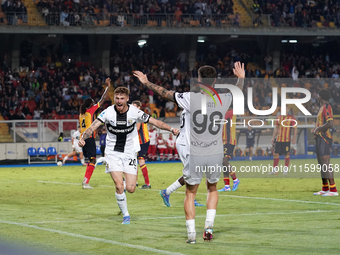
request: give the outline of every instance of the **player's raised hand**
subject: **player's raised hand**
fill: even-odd
[[[81,141],[80,139],[78,143],[79,147],[81,147],[85,146],[85,141],[81,139]]]
[[[105,81],[105,83],[109,88],[111,84],[111,79],[109,78],[108,77]]]
[[[140,82],[144,84],[148,82],[148,79],[145,73],[144,75],[143,73],[139,71],[135,71],[134,70],[133,75],[138,78]]]
[[[239,78],[245,78],[245,76],[244,63],[241,64],[238,60],[238,62],[235,62],[234,65],[233,71],[235,76],[237,76]]]

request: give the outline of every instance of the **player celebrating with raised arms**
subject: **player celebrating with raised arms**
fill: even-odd
[[[105,102],[109,90],[111,79],[107,78],[105,82],[107,87],[102,96],[100,100],[96,105],[93,100],[94,99],[89,98],[85,99],[83,103],[80,108],[80,112],[79,119],[81,130],[81,135],[83,135],[84,131],[91,126],[94,118],[94,114],[101,104]],[[84,156],[88,158],[89,162],[87,167],[82,185],[83,189],[94,189],[88,184],[95,168],[96,162],[96,151],[95,134],[91,135],[83,149]]]
[[[187,243],[196,243],[195,216],[195,208],[194,201],[198,187],[203,177],[203,171],[197,171],[197,167],[207,168],[214,165],[222,168],[223,160],[222,128],[218,126],[214,128],[206,128],[208,125],[200,125],[200,130],[196,125],[205,121],[218,118],[222,119],[225,115],[232,101],[232,97],[231,93],[215,95],[204,98],[204,94],[192,92],[180,93],[169,91],[148,81],[147,76],[141,72],[135,70],[134,74],[140,81],[150,89],[164,98],[177,103],[179,107],[183,108],[183,112],[181,118],[181,131],[179,136],[176,141],[176,146],[180,157],[184,167],[183,172],[183,176],[186,183],[186,195],[184,205],[188,238]],[[206,171],[207,198],[207,211],[203,238],[206,242],[212,240],[213,227],[218,200],[218,194],[216,186],[220,176],[220,171]],[[198,79],[200,89],[204,82],[208,82],[207,88],[212,87],[216,81],[217,73],[215,69],[211,66],[201,66],[198,71]],[[245,74],[243,63],[235,62],[234,74],[238,77],[240,82],[239,87],[243,88]],[[206,117],[202,113],[202,98],[206,99]],[[215,104],[219,95],[223,104]]]
[[[86,145],[87,141],[92,135],[92,134],[102,123],[106,123],[107,136],[105,152],[107,165],[105,172],[110,174],[116,188],[116,193],[115,193],[118,205],[123,215],[123,220],[122,224],[130,224],[130,216],[128,212],[126,196],[124,192],[123,175],[124,174],[126,182],[126,190],[131,193],[135,192],[137,172],[137,152],[140,151],[140,146],[136,124],[138,122],[149,123],[163,130],[171,131],[174,135],[178,135],[179,130],[171,127],[162,121],[156,120],[134,106],[127,103],[129,99],[129,90],[124,87],[116,87],[114,98],[115,104],[109,107],[101,113],[88,129],[84,132],[83,136],[79,142],[80,147]]]

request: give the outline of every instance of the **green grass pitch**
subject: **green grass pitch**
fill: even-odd
[[[115,200],[115,190],[110,176],[104,173],[104,166],[97,166],[90,182],[95,190],[83,190],[80,186],[86,167],[76,166],[9,168],[0,168],[0,238],[12,242],[54,252],[72,254],[230,254],[340,254],[340,197],[325,197],[313,196],[312,193],[321,189],[320,173],[289,173],[286,179],[281,174],[274,176],[265,175],[260,173],[237,173],[241,181],[238,191],[221,193],[214,226],[214,238],[212,242],[204,242],[202,238],[206,207],[196,207],[196,220],[197,244],[186,244],[186,230],[183,206],[184,187],[170,196],[171,208],[165,207],[159,194],[159,190],[165,188],[181,176],[182,165],[178,163],[166,163],[164,164],[149,164],[148,167],[152,190],[142,190],[137,188],[134,194],[127,194],[128,207],[131,218],[131,225],[121,225],[122,218]],[[239,169],[242,166],[259,166],[273,161],[236,161],[231,163]],[[205,203],[206,195],[205,186],[202,182],[197,196],[198,202]],[[290,160],[293,165],[315,164],[317,160]],[[332,159],[331,163],[340,165],[340,159]],[[144,184],[142,175],[139,171],[139,183]],[[339,188],[340,184],[337,180],[340,174],[336,172],[335,177]],[[221,179],[218,188],[224,187]]]

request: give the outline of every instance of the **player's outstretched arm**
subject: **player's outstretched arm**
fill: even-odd
[[[163,130],[166,130],[173,133],[173,135],[177,136],[179,134],[179,130],[177,129],[175,129],[171,127],[165,123],[161,121],[157,120],[152,117],[150,117],[149,122],[151,124]]]
[[[85,130],[80,140],[79,141],[78,145],[81,147],[83,147],[85,144],[85,140],[89,138],[93,133],[102,123],[102,122],[97,119],[95,120],[94,121],[90,127]]]
[[[238,77],[238,80],[236,86],[242,90],[243,90],[245,76],[244,63],[241,64],[238,60],[238,62],[235,62],[233,70],[234,74],[234,75]]]
[[[152,83],[149,81],[146,75],[139,71],[135,71],[134,70],[133,75],[138,78],[141,83],[142,83],[151,90],[159,95],[165,99],[169,100],[170,101],[175,102],[174,95],[175,92],[174,91],[170,91],[162,87]]]
[[[105,80],[105,85],[106,83],[107,87],[104,92],[99,102],[98,102],[100,106],[104,103],[108,94],[111,82],[111,80],[112,79],[108,78]]]

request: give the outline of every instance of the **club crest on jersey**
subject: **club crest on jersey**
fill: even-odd
[[[141,116],[140,120],[141,119],[143,122],[147,122],[149,118],[149,115],[145,113]]]
[[[131,126],[133,124],[133,120],[132,119],[128,119],[128,126]]]

